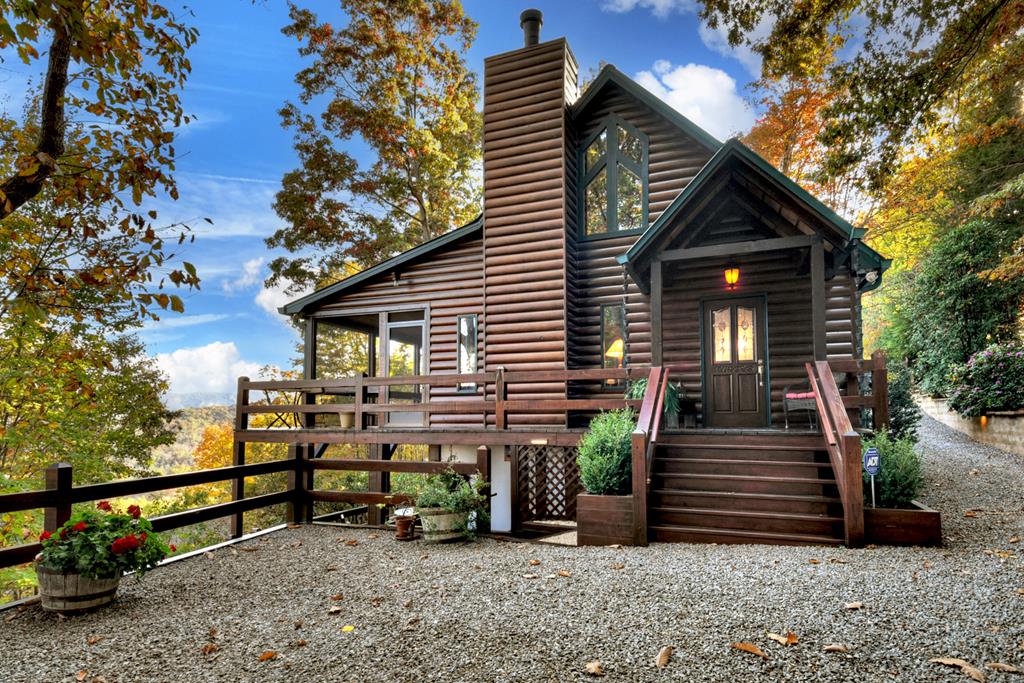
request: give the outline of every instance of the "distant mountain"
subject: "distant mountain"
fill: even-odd
[[[175,443],[153,449],[154,469],[162,473],[194,469],[193,452],[201,440],[203,432],[207,426],[220,423],[231,423],[234,418],[234,405],[219,404],[206,406],[182,408],[180,416],[172,424],[178,430]]]
[[[221,406],[227,404],[233,404],[235,400],[235,395],[231,392],[194,392],[190,393],[166,393],[163,398],[165,404],[169,409],[176,410],[181,408],[215,406]]]

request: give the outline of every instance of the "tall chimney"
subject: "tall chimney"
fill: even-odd
[[[520,24],[524,34],[524,47],[530,47],[538,44],[540,39],[540,31],[543,21],[542,12],[537,9],[527,9],[520,14]]]

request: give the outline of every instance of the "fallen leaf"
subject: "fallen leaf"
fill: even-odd
[[[732,648],[756,655],[765,659],[769,657],[757,646],[748,642],[735,642],[730,644]]]
[[[76,673],[75,677],[76,681],[84,681],[88,675],[88,672],[84,670],[81,670]]]
[[[814,565],[820,564],[820,560],[812,558],[807,561],[811,564],[816,564]]]
[[[345,541],[345,545],[348,546],[357,546],[360,542],[356,539],[350,539]]]
[[[850,610],[858,610],[863,608],[864,606],[862,602],[851,602],[844,604],[845,609]]]
[[[330,596],[330,600],[335,601],[339,601],[343,600],[344,596],[341,593]]]
[[[559,570],[557,573],[558,576],[567,578],[571,576],[571,574],[569,571],[562,569],[564,570]]]
[[[969,510],[964,513],[964,517],[967,518],[973,518],[977,517],[977,512],[973,510]]]
[[[773,633],[768,633],[767,637],[785,646],[790,646],[799,642],[798,637],[791,631],[787,631],[785,636]]]
[[[545,575],[545,577],[543,578],[550,580],[550,579],[554,579],[558,576],[557,575],[553,573],[551,574]]]
[[[407,609],[411,608],[413,604],[413,602],[410,598],[403,603],[403,607]]]
[[[609,567],[614,570],[621,570],[625,568],[625,564],[617,562],[616,563],[612,563]]]
[[[294,647],[304,647],[308,644],[306,640],[300,639],[294,642]]]
[[[828,652],[848,653],[849,651],[845,645],[841,644],[827,644],[823,647],[823,651]]]
[[[541,564],[541,561],[537,559],[532,559],[527,563],[531,566],[537,566]]]
[[[296,620],[293,625],[295,630],[296,630],[300,629],[303,625],[303,621],[301,620]]]
[[[1012,544],[1018,543],[1022,540],[1020,536],[1015,536],[1010,538],[1008,542]]]
[[[327,565],[329,566],[325,567],[325,572],[331,572],[336,571],[341,567],[334,565]]]
[[[985,666],[991,670],[1009,673],[1024,674],[1024,671],[1014,666],[999,662],[988,662]]]
[[[292,529],[296,529],[301,528],[302,525],[298,524],[289,524],[288,523],[287,528]]]
[[[352,625],[346,625],[341,628],[341,632],[348,633],[354,631],[355,627]]]
[[[986,681],[985,675],[981,671],[965,660],[957,658],[932,658],[928,662],[935,663],[947,666],[957,667],[967,676],[976,681]]]
[[[619,549],[622,547],[621,544],[612,544],[607,547],[614,549]]]
[[[655,662],[656,668],[665,668],[669,662],[674,650],[673,646],[664,646],[659,652],[656,658]]]
[[[829,563],[836,564],[847,564],[848,562],[847,560],[841,559],[832,557],[834,558],[829,558]]]
[[[588,675],[600,677],[605,675],[602,664],[598,659],[593,661],[589,662],[585,665],[585,670]]]
[[[216,628],[212,627],[208,630],[208,638],[212,640],[216,639],[218,635],[218,632]]]
[[[201,653],[208,656],[220,650],[220,648],[217,644],[213,643],[206,643],[201,649]]]
[[[328,614],[336,614],[340,613],[344,611],[344,609],[340,606],[334,605],[336,606],[331,606],[327,611]]]
[[[102,636],[89,636],[87,639],[87,644],[91,646],[96,644],[101,641],[106,637]]]
[[[258,657],[258,661],[263,662],[275,659],[277,658],[278,654],[276,651],[270,650],[266,650]]]
[[[378,538],[378,534],[374,534],[370,533],[372,534],[368,534],[366,538],[369,540],[372,540]]]
[[[536,579],[540,576],[534,573],[528,573],[523,575],[524,580],[525,579]]]

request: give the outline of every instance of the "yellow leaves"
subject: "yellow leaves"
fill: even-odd
[[[787,631],[786,635],[781,635],[769,632],[767,635],[768,638],[785,646],[791,646],[796,644],[799,642],[799,638],[791,631]]]
[[[743,642],[734,642],[730,644],[731,648],[735,649],[758,656],[764,659],[768,658],[764,651],[756,645],[745,641]]]
[[[560,577],[567,578],[571,576],[571,573],[568,571],[563,569],[558,571],[557,574]]]
[[[349,633],[355,630],[355,626],[353,625],[346,625],[341,628],[341,632],[345,633]]]
[[[585,665],[585,671],[588,675],[596,677],[601,677],[605,675],[602,663],[598,659],[590,662]]]
[[[272,650],[268,650],[260,654],[257,661],[264,662],[276,659],[278,657],[278,653]]]
[[[940,657],[929,659],[929,662],[958,668],[967,676],[976,681],[982,682],[986,680],[984,673],[965,660],[957,658]]]

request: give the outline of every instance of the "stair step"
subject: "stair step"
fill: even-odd
[[[649,527],[654,540],[666,542],[723,543],[754,543],[796,545],[840,545],[844,542],[842,538],[827,535],[741,530],[691,526],[653,525]]]
[[[759,474],[674,473],[653,472],[651,478],[657,488],[675,489],[673,488],[760,493],[787,493],[816,495],[826,493],[822,487],[833,487],[837,484],[833,478],[817,478],[801,476],[774,476]]]
[[[687,478],[698,479],[732,481],[752,481],[782,484],[803,484],[826,485],[835,485],[836,481],[832,479],[754,475],[716,474],[694,473],[670,473],[654,472],[653,477],[665,479]]]
[[[837,496],[828,496],[809,494],[766,493],[756,492],[735,492],[689,489],[653,489],[650,493],[657,494],[686,495],[728,499],[733,500],[778,500],[821,503],[830,504],[841,504],[841,499]]]
[[[843,522],[843,517],[800,513],[788,513],[746,510],[726,510],[707,508],[670,507],[654,507],[650,509],[660,513],[677,513],[698,514],[750,518],[783,519],[796,521],[833,522]]]
[[[768,476],[796,477],[815,476],[818,472],[831,476],[832,472],[831,463],[825,462],[790,460],[760,460],[717,458],[658,457],[654,459],[652,474],[689,473],[702,474]]]
[[[656,453],[658,457],[673,457],[717,459],[776,460],[799,461],[829,461],[827,451],[818,448],[784,447],[750,447],[725,444],[710,444],[684,445],[662,444],[658,442]]]
[[[813,535],[831,535],[842,531],[843,517],[823,514],[782,512],[757,510],[748,510],[658,506],[651,508],[651,525],[699,527],[716,528],[731,532],[743,532],[750,531]]]
[[[674,449],[719,449],[753,451],[822,451],[826,450],[824,441],[813,444],[802,443],[790,444],[785,442],[775,443],[714,442],[685,442],[663,441],[659,440],[657,444],[659,448]]]
[[[719,458],[711,458],[665,457],[655,457],[655,464],[660,462],[673,463],[723,464],[765,466],[787,466],[829,468],[833,467],[830,462],[799,461],[783,460],[762,460]]]
[[[690,507],[712,509],[739,509],[755,511],[815,514],[824,514],[841,510],[841,501],[838,497],[817,495],[770,492],[746,492],[716,491],[696,489],[653,489],[650,496],[650,504],[654,506],[677,507]]]

